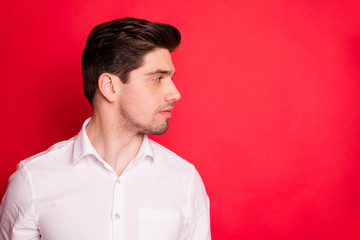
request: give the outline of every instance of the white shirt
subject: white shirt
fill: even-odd
[[[8,187],[0,207],[0,239],[6,239],[84,240],[163,240],[188,239],[201,240],[210,239],[209,200],[202,181],[194,166],[159,144],[151,140],[145,134],[139,152],[119,177],[110,165],[101,158],[91,144],[87,136],[85,128],[90,118],[84,124],[79,134],[71,139],[55,144],[46,151],[20,162],[16,172],[10,177]]]

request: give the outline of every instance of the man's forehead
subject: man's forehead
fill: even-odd
[[[138,70],[138,72],[142,72],[142,73],[147,75],[156,74],[166,74],[173,75],[175,74],[175,70],[174,66],[172,62],[171,56],[169,51],[165,49],[157,49],[153,51],[152,51],[145,55],[144,60],[144,64],[139,68],[134,71]]]

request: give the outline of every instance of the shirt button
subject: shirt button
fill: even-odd
[[[115,218],[118,219],[120,218],[120,215],[119,214],[115,214]]]
[[[116,182],[118,184],[122,183],[121,182],[120,179],[117,179]]]

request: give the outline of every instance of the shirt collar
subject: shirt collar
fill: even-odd
[[[97,157],[98,157],[98,154],[92,145],[86,133],[86,127],[90,121],[91,117],[84,122],[82,127],[78,135],[76,137],[75,135],[74,144],[73,161],[74,165],[78,160],[87,155],[93,155]]]
[[[134,164],[140,163],[139,162],[147,157],[153,161],[155,157],[155,154],[153,149],[150,143],[150,141],[147,135],[145,133],[143,139],[143,140],[138,153],[134,159],[133,161],[133,165]]]
[[[98,159],[102,159],[96,151],[94,147],[92,145],[86,133],[86,127],[92,118],[90,116],[84,123],[78,135],[76,136],[75,137],[74,142],[73,163],[75,164],[78,160],[87,155],[93,155]],[[139,151],[133,161],[134,164],[139,163],[139,162],[147,157],[149,157],[149,159],[153,160],[155,156],[155,154],[148,137],[145,133],[143,139],[143,140],[141,145]]]

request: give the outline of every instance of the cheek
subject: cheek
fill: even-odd
[[[128,110],[136,114],[142,114],[142,115],[155,113],[157,111],[161,104],[160,93],[155,89],[139,87],[140,86],[135,87],[131,88],[127,88],[122,95],[122,101]]]
[[[159,100],[159,93],[158,95],[156,91],[152,91],[148,90],[146,91],[140,91],[133,95],[134,101],[136,101],[137,104],[141,106],[146,106],[148,110],[155,110],[160,101]]]
[[[151,117],[156,110],[156,105],[152,100],[154,99],[150,98],[146,98],[143,96],[129,96],[125,101],[125,106],[128,112],[135,117],[136,116],[141,119],[147,119]]]

